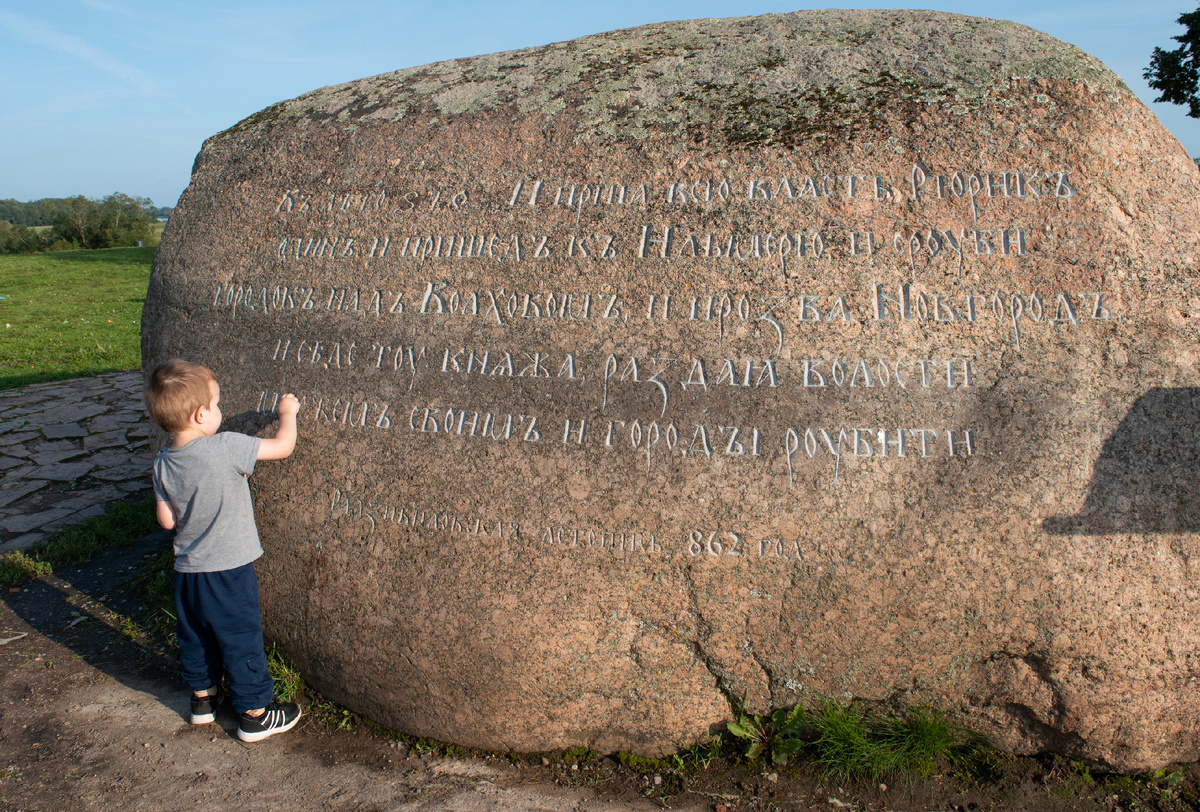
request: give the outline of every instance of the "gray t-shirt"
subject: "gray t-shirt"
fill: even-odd
[[[212,572],[228,570],[248,564],[262,555],[247,479],[254,469],[261,439],[234,432],[223,432],[195,439],[178,449],[167,448],[159,452],[154,461],[153,480],[156,498],[171,503],[178,518],[174,545],[176,572]]]

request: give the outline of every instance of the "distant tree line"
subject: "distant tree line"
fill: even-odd
[[[130,246],[149,237],[151,222],[172,212],[170,207],[155,207],[150,199],[115,193],[98,200],[80,195],[61,199],[50,198],[24,203],[13,200],[0,200],[0,254],[25,253],[52,250]]]
[[[50,198],[45,198],[29,202],[22,202],[12,199],[0,200],[0,220],[16,225],[31,227],[38,226],[47,226],[52,224],[50,211],[52,207],[62,202],[62,199]]]

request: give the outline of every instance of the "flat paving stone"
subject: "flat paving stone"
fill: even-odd
[[[103,515],[107,509],[107,505],[103,504],[98,504],[73,512],[66,516],[46,523],[41,526],[41,530],[51,532],[73,524],[77,524],[91,518]]]
[[[86,392],[68,390],[63,391],[55,390],[44,394],[50,395],[56,404],[62,405],[82,402],[86,395]]]
[[[116,483],[116,487],[121,490],[128,493],[132,493],[152,488],[152,482],[149,475],[143,480],[129,480]]]
[[[57,503],[57,507],[64,509],[81,510],[96,504],[105,504],[122,498],[126,494],[114,485],[107,485],[90,491],[83,495],[71,497]]]
[[[150,432],[150,427],[147,423],[143,423],[130,428],[127,432],[127,437],[134,438],[148,437]]]
[[[46,524],[73,514],[75,511],[60,509],[51,509],[31,514],[10,517],[0,521],[0,527],[12,533],[24,533],[41,527]]]
[[[41,412],[44,408],[40,405],[27,405],[12,408],[6,411],[6,416],[10,417],[32,415]]]
[[[27,464],[27,460],[9,456],[0,456],[0,471],[11,469],[22,465]]]
[[[9,432],[18,430],[29,422],[25,419],[15,419],[0,423],[0,434],[4,434]]]
[[[88,474],[95,466],[90,462],[85,461],[72,463],[57,463],[40,466],[24,476],[29,479],[43,479],[53,481],[72,481]]]
[[[125,430],[112,431],[101,434],[93,434],[83,439],[83,445],[85,449],[96,451],[107,448],[124,447],[128,445],[125,434]]]
[[[32,452],[23,446],[19,445],[13,445],[2,448],[5,455],[16,457],[27,458],[31,456]]]
[[[71,451],[80,449],[78,442],[64,439],[64,440],[43,441],[32,446],[29,450],[35,453],[51,452],[56,451]]]
[[[94,478],[109,481],[123,481],[151,476],[151,468],[144,463],[127,463],[109,468],[94,471],[90,474]]]
[[[55,425],[51,425],[43,426],[42,431],[43,435],[48,439],[71,438],[85,437],[89,434],[88,430],[79,425],[79,423],[74,422]]]
[[[139,417],[135,417],[131,419],[122,417],[121,414],[106,414],[92,419],[88,424],[88,432],[95,434],[109,431],[129,429],[141,422]]]
[[[46,487],[49,483],[46,481],[38,481],[27,481],[11,489],[0,489],[0,507],[5,507],[21,499]]]
[[[132,457],[127,450],[122,450],[111,449],[92,454],[89,458],[98,468],[110,467],[130,462]]]
[[[81,421],[108,412],[111,407],[93,403],[80,403],[53,407],[42,413],[41,418],[46,424],[55,424]]]
[[[64,397],[71,397],[76,395],[80,390],[80,386],[73,384],[65,384],[61,382],[47,382],[39,384],[34,384],[28,388],[43,396]]]
[[[36,543],[47,539],[47,533],[35,531],[26,533],[0,545],[0,555],[27,550]]]
[[[52,451],[37,453],[32,456],[32,461],[37,464],[43,466],[74,459],[88,453],[82,449],[77,448],[67,451]]]
[[[37,430],[32,432],[26,432],[18,434],[12,434],[0,436],[0,447],[25,442],[29,440],[41,437],[41,433]]]
[[[71,384],[79,391],[101,391],[113,388],[113,380],[97,376],[89,378],[76,378],[71,380]]]
[[[25,390],[25,395],[19,399],[24,405],[30,405],[42,403],[53,398],[52,394],[48,394],[43,390],[36,390],[27,387]]]

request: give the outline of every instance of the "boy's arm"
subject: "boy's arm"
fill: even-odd
[[[174,509],[170,503],[156,499],[156,518],[161,527],[168,530],[174,529],[177,523]]]
[[[299,400],[292,394],[288,393],[282,396],[278,405],[277,410],[279,417],[279,428],[274,438],[264,439],[260,442],[256,460],[277,460],[286,458],[291,454],[295,446],[297,435],[296,416],[299,410]]]

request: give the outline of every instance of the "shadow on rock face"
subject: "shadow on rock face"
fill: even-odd
[[[1200,529],[1200,388],[1155,388],[1140,397],[1105,444],[1095,465],[1086,501],[1078,515],[1048,517],[1042,525],[1048,533],[1067,535],[1096,535],[1112,533],[1189,532]]]
[[[249,410],[233,416],[224,417],[221,428],[222,431],[233,431],[255,436],[262,436],[265,429],[278,419],[275,412],[264,412]],[[266,436],[275,436],[273,432]]]

